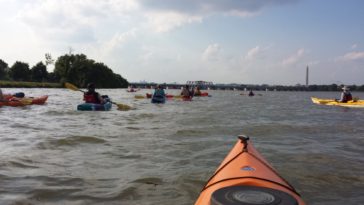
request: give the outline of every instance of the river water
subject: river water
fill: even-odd
[[[235,143],[237,134],[246,134],[250,136],[256,147],[277,170],[284,177],[299,191],[307,204],[318,205],[355,205],[364,203],[364,109],[335,107],[316,105],[309,100],[311,96],[333,98],[338,97],[340,93],[318,92],[261,92],[254,97],[240,95],[241,91],[209,91],[212,97],[196,98],[191,102],[172,100],[163,105],[154,105],[148,100],[134,100],[135,93],[129,93],[124,89],[97,90],[101,93],[109,95],[115,102],[129,104],[137,109],[129,111],[119,111],[114,107],[110,112],[84,112],[76,111],[76,107],[81,101],[82,93],[63,89],[2,89],[5,93],[22,91],[31,96],[49,95],[48,104],[41,106],[30,106],[21,108],[7,107],[0,107],[0,204],[56,204],[78,205],[85,204],[166,205],[192,205],[197,198],[202,187]],[[364,99],[364,93],[352,93],[356,96]],[[135,94],[145,94],[151,90],[141,90]],[[179,90],[167,90],[167,93],[176,94]]]

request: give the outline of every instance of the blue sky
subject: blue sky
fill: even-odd
[[[131,82],[146,81],[159,82],[176,82],[183,83],[189,80],[202,80],[220,83],[278,84],[288,85],[305,84],[305,67],[310,66],[310,84],[364,84],[364,1],[358,0],[339,1],[305,0],[142,0],[0,0],[2,11],[0,15],[0,25],[2,30],[0,34],[0,58],[11,66],[16,60],[27,62],[31,66],[44,59],[44,53],[51,53],[54,59],[69,52],[71,47],[74,54],[82,53],[95,60],[104,63]],[[50,65],[49,72],[53,69]]]

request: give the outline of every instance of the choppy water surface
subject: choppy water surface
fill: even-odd
[[[78,112],[75,108],[81,101],[81,93],[62,89],[4,89],[5,93],[22,91],[31,96],[49,95],[48,103],[43,106],[33,106],[21,108],[5,107],[0,108],[0,204],[67,204],[71,205],[88,204],[165,205],[190,205],[194,203],[203,185],[235,143],[237,134],[248,134],[254,142],[256,147],[265,157],[302,195],[307,204],[317,205],[352,204],[362,204],[364,200],[364,109],[355,109],[314,105],[310,100],[310,96],[338,98],[339,93],[281,92],[261,92],[261,96],[249,97],[240,95],[239,91],[210,91],[212,97],[196,98],[191,102],[170,100],[164,105],[153,105],[147,100],[134,100],[135,93],[128,93],[124,90],[99,90],[99,92],[112,96],[114,101],[133,105],[137,109],[125,112],[114,109],[108,112]],[[364,93],[354,93],[354,96],[364,97]],[[142,90],[136,94],[144,94],[151,90]],[[172,95],[178,90],[168,90]]]

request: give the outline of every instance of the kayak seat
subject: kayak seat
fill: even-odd
[[[213,193],[210,201],[211,205],[298,205],[297,200],[292,196],[285,192],[279,190],[262,187],[252,186],[231,186],[229,187],[225,187],[217,190]]]

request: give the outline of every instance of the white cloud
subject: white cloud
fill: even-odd
[[[234,10],[232,10],[228,12],[227,11],[227,15],[242,17],[251,17],[255,16],[259,14],[259,12],[255,12],[243,11],[232,9]]]
[[[130,12],[138,9],[138,4],[133,0],[117,0],[101,1],[85,0],[81,1],[63,0],[56,1],[48,0],[43,1],[37,0],[36,1],[28,2],[22,6],[17,15],[17,18],[30,28],[40,39],[64,41],[75,43],[87,43],[96,41],[97,38],[96,33],[106,21],[110,23],[113,19],[127,19]],[[115,27],[120,26],[123,22],[120,20]]]
[[[261,51],[261,48],[258,46],[255,47],[249,50],[247,54],[245,55],[245,59],[248,60],[254,60]]]
[[[205,50],[202,55],[202,60],[206,62],[217,61],[219,61],[220,58],[221,48],[219,44],[215,43],[208,46]]]
[[[359,52],[353,51],[355,52],[350,52],[345,54],[344,56],[340,56],[337,60],[344,61],[349,61],[364,60],[364,52]]]
[[[202,22],[202,17],[196,15],[196,16],[170,11],[166,12],[151,12],[147,14],[146,15],[146,16],[149,20],[149,26],[153,31],[158,32],[167,32],[173,29],[181,26],[187,24],[198,22]]]
[[[296,63],[304,56],[305,52],[306,51],[302,48],[297,51],[297,52],[286,58],[282,61],[282,65],[288,66],[286,65],[292,65]]]
[[[248,17],[258,15],[263,8],[268,6],[281,5],[296,2],[300,0],[270,0],[266,1],[250,0],[223,0],[225,1],[217,0],[167,0],[136,0],[147,15],[146,15],[149,20],[150,26],[155,32],[167,32],[175,28],[177,28],[187,24],[196,23],[200,23],[206,18],[213,15],[219,14],[243,17]]]
[[[357,44],[353,44],[351,47],[351,49],[353,49],[357,48],[358,45]]]
[[[119,33],[115,34],[111,40],[104,43],[103,48],[103,52],[101,53],[108,54],[114,50],[115,48],[120,47],[128,41],[136,37],[136,33],[137,29],[136,28],[132,28],[132,29],[128,31],[123,33]]]
[[[266,7],[270,6],[281,5],[298,2],[298,0],[223,0],[225,1],[217,0],[183,0],[185,1],[177,0],[152,0],[137,0],[144,8],[154,10],[163,11],[177,11],[182,13],[191,14],[202,14],[210,15],[216,13],[234,13],[239,14],[244,16],[248,14],[255,13]]]

